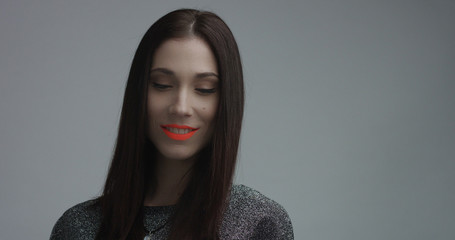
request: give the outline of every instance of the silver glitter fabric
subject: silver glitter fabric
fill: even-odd
[[[286,240],[290,240],[294,239],[291,221],[286,211],[282,206],[258,192],[250,188],[243,185],[234,185],[232,189],[228,208],[225,213],[220,232],[220,239],[239,239],[270,240],[275,239]],[[91,207],[93,199],[79,204],[67,210],[60,218],[55,225],[50,236],[50,240],[58,240],[62,239],[69,240],[75,239],[80,240],[94,240],[99,227],[101,218],[99,209]],[[144,207],[144,224],[147,230],[151,230],[156,229],[165,224],[174,211],[174,206],[162,206],[160,207]],[[169,223],[161,229],[153,234],[151,239],[165,240],[169,232],[171,224]]]

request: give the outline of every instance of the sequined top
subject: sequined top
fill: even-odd
[[[294,239],[291,221],[287,213],[283,207],[274,201],[266,197],[257,191],[243,185],[233,185],[231,192],[230,201],[224,216],[220,231],[220,239],[249,239],[266,240],[270,239],[290,240]],[[62,239],[69,240],[73,239],[82,240],[94,240],[100,224],[101,214],[100,209],[89,207],[94,203],[93,199],[85,202],[78,204],[68,210],[59,218],[52,231],[50,238],[52,240]],[[176,206],[158,206],[156,207],[144,207],[144,227],[150,231],[157,229],[164,225],[164,227],[154,233],[151,239],[166,239],[170,229],[170,224],[165,224],[174,211]]]

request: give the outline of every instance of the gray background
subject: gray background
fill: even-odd
[[[113,148],[126,78],[135,48],[146,29],[156,20],[169,11],[183,7],[201,8],[217,12],[231,27],[238,41],[243,59],[247,92],[247,101],[239,164],[236,181],[255,188],[284,206],[292,218],[296,239],[455,239],[455,1],[428,1],[328,1],[322,0],[300,1],[175,1],[171,3],[160,1],[41,1],[7,0],[0,4],[0,239],[47,239],[55,222],[67,208],[97,195],[101,190]]]

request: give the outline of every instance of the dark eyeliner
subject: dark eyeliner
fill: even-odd
[[[216,92],[216,88],[208,89],[200,88],[196,88],[197,91],[201,93],[206,94],[214,93]]]
[[[164,90],[169,88],[172,86],[168,85],[165,85],[154,82],[152,82],[153,87],[160,90]]]

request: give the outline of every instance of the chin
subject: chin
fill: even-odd
[[[192,158],[196,155],[198,151],[194,149],[188,149],[188,147],[184,146],[175,146],[171,148],[157,148],[158,151],[164,158],[175,161],[184,161]]]

